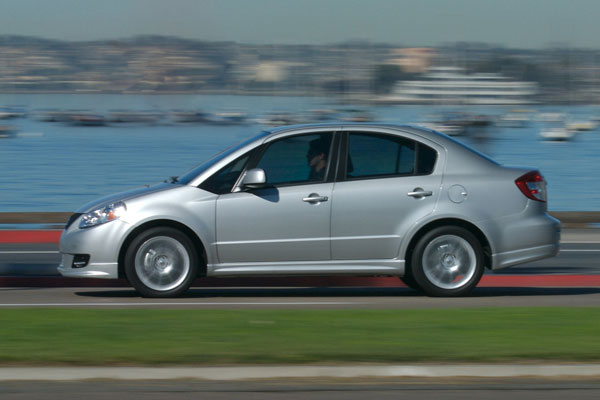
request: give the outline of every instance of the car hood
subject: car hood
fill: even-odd
[[[181,186],[176,183],[168,183],[164,182],[153,185],[149,185],[118,193],[112,194],[88,203],[78,209],[76,213],[86,213],[114,202],[121,201],[125,201],[145,195],[162,191],[169,190],[176,186]]]

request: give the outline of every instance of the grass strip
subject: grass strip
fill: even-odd
[[[481,308],[476,309],[376,310],[189,310],[123,309],[119,310],[41,309],[0,309],[0,363],[5,365],[26,364],[122,365],[133,364],[262,364],[340,362],[496,362],[530,360],[581,361],[600,361],[600,308]]]

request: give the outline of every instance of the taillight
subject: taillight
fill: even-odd
[[[547,202],[546,187],[546,182],[542,175],[541,175],[539,171],[532,171],[525,174],[518,178],[515,182],[521,191],[527,198],[538,201],[543,202]]]

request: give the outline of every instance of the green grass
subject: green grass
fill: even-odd
[[[0,364],[67,364],[86,365],[127,364],[244,364],[344,362],[494,362],[527,360],[586,361],[600,361],[600,308],[486,308],[482,309],[415,310],[171,310],[127,309],[122,310],[34,309],[18,309],[0,310]]]

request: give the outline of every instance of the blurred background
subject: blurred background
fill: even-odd
[[[72,211],[96,197],[179,175],[215,153],[270,126],[314,122],[348,121],[420,124],[454,136],[503,163],[539,167],[549,183],[549,209],[555,211],[592,211],[600,209],[600,184],[597,177],[600,142],[600,30],[600,2],[584,0],[504,0],[427,0],[415,1],[295,0],[211,0],[128,0],[95,2],[67,0],[3,0],[0,6],[0,212],[25,211]]]

